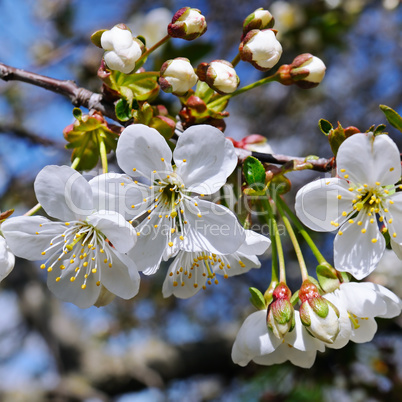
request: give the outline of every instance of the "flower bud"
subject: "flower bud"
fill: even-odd
[[[144,46],[142,42],[137,39],[132,37],[131,31],[123,24],[118,24],[110,30],[103,32],[101,39],[101,47],[105,50],[104,59],[109,69],[119,71],[126,74],[130,73],[135,67],[136,61],[141,57]]]
[[[273,293],[273,299],[268,308],[267,315],[267,326],[278,339],[282,339],[287,333],[293,329],[295,324],[294,317],[294,310],[290,301],[291,293],[288,287],[283,282],[278,284]]]
[[[282,53],[282,46],[276,38],[276,34],[274,30],[270,29],[262,30],[257,30],[255,29],[248,32],[244,39],[240,44],[239,49],[241,59],[244,61],[250,62],[254,67],[262,71],[267,71],[276,65],[280,58]]]
[[[320,295],[316,286],[308,280],[305,280],[302,285],[299,292],[299,297],[302,303],[299,310],[302,323],[310,333],[311,335],[324,342],[331,344],[333,344],[338,335],[340,330],[339,315],[340,316],[338,309],[330,302]]]
[[[254,29],[263,30],[261,29],[273,28],[275,20],[271,13],[267,10],[262,9],[264,8],[259,8],[252,13],[244,20],[243,25],[243,37],[250,31]]]
[[[279,70],[279,80],[282,84],[287,85],[295,84],[304,89],[312,88],[318,86],[324,77],[326,68],[325,64],[317,57],[307,53],[306,54],[302,54],[296,57],[290,65],[283,65]]]
[[[159,83],[163,91],[175,94],[176,95],[183,95],[198,82],[198,78],[190,62],[187,58],[178,57],[172,60],[169,60],[164,63],[161,68],[160,73]]]
[[[230,62],[223,60],[215,60],[210,63],[201,63],[197,68],[196,72],[198,76],[201,81],[205,81],[209,86],[217,92],[221,94],[228,94],[234,92],[240,84],[240,80],[233,66]]]
[[[205,18],[198,9],[187,7],[183,7],[174,14],[172,21],[168,26],[168,32],[169,36],[176,38],[181,38],[187,40],[193,40],[197,38],[206,32],[207,28],[207,24]]]

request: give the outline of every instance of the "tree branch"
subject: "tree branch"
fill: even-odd
[[[74,106],[82,106],[90,110],[95,109],[99,111],[105,116],[119,122],[116,116],[113,104],[104,100],[102,94],[95,93],[82,87],[78,87],[73,80],[60,80],[48,77],[21,69],[19,69],[0,63],[0,79],[7,81],[19,81],[31,84],[62,95],[70,99],[70,100]]]

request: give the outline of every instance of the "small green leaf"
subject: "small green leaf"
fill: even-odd
[[[376,135],[383,134],[384,130],[385,130],[386,126],[385,124],[381,124],[377,126],[374,131],[374,135]]]
[[[132,119],[132,112],[130,107],[128,103],[125,99],[120,99],[116,102],[115,106],[115,110],[116,116],[120,121],[128,121],[131,117]]]
[[[263,295],[257,288],[251,287],[250,286],[249,290],[251,294],[250,302],[259,310],[262,310],[266,308],[265,300]]]
[[[264,189],[265,183],[266,174],[265,169],[261,162],[256,158],[252,156],[248,156],[243,163],[243,170],[247,184],[257,191]]]
[[[326,293],[331,292],[338,288],[340,284],[339,280],[333,267],[330,266],[325,264],[321,264],[317,266],[316,271],[318,280],[321,287]]]
[[[91,35],[91,40],[94,45],[100,48],[102,48],[101,43],[101,38],[102,34],[107,30],[105,29],[101,30],[99,30],[95,32]]]
[[[320,129],[324,134],[328,136],[330,132],[333,128],[332,124],[328,121],[324,119],[320,119],[318,124]]]
[[[73,116],[78,120],[81,120],[82,114],[82,112],[80,108],[74,108],[72,114],[73,112]]]
[[[402,132],[402,118],[396,111],[389,107],[385,105],[380,105],[380,109],[382,110],[386,117],[389,123],[400,131]]]

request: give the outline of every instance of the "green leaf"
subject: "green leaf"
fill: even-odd
[[[265,300],[263,295],[257,288],[251,287],[250,286],[249,290],[251,294],[250,302],[259,310],[264,310],[266,307]]]
[[[105,29],[101,30],[99,30],[95,32],[91,35],[91,40],[94,45],[100,48],[102,48],[101,43],[101,38],[102,34],[107,30]]]
[[[331,292],[338,288],[340,285],[340,283],[335,271],[331,266],[325,264],[321,264],[317,266],[316,271],[318,280],[321,287],[326,293]]]
[[[116,116],[120,121],[127,121],[132,118],[132,112],[129,103],[124,99],[120,99],[116,102],[115,106],[115,110]]]
[[[243,163],[243,170],[247,184],[257,191],[264,189],[265,183],[266,174],[265,169],[261,162],[256,158],[252,156],[248,156]]]
[[[73,111],[73,115],[77,120],[81,120],[82,114],[82,112],[80,108],[74,108]]]
[[[385,105],[380,105],[380,109],[382,110],[390,124],[397,129],[402,132],[402,117],[395,111],[391,108]]]
[[[318,125],[320,129],[324,134],[328,136],[330,132],[333,128],[332,124],[328,121],[324,119],[320,119]]]
[[[375,129],[373,134],[376,135],[383,134],[385,129],[386,129],[386,125],[385,124],[382,124],[378,125]]]

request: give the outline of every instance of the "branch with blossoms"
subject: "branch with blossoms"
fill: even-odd
[[[274,73],[242,88],[235,66],[242,61],[263,72],[273,70],[281,57],[282,47],[277,39],[273,16],[265,9],[257,9],[245,19],[238,52],[232,62],[221,60],[200,63],[195,69],[186,57],[165,60],[158,71],[146,71],[146,62],[158,48],[172,38],[195,40],[206,32],[207,26],[204,16],[196,9],[185,7],[177,11],[167,27],[167,35],[148,49],[144,37],[135,38],[124,24],[93,33],[91,41],[105,51],[98,72],[102,85],[101,93],[94,93],[69,81],[61,81],[0,64],[0,79],[18,80],[42,87],[68,97],[74,105],[89,108],[88,115],[74,107],[75,122],[64,129],[63,134],[71,153],[71,166],[46,166],[37,175],[34,185],[38,205],[22,216],[13,217],[11,211],[1,215],[1,280],[14,268],[15,256],[40,262],[40,269],[46,270],[48,287],[59,298],[83,308],[108,305],[116,296],[129,300],[138,294],[141,275],[153,275],[169,261],[162,292],[164,297],[190,298],[209,285],[262,266],[259,258],[271,247],[272,253],[271,280],[264,289],[250,288],[252,304],[259,310],[247,318],[240,329],[232,349],[232,360],[243,367],[251,361],[264,365],[278,364],[288,360],[301,367],[311,367],[319,350],[344,347],[349,341],[366,342],[371,340],[376,330],[375,317],[391,318],[400,314],[402,305],[398,297],[384,287],[368,282],[358,282],[374,270],[387,245],[402,257],[401,210],[401,166],[399,149],[384,131],[385,126],[371,127],[364,134],[354,127],[333,126],[323,119],[318,124],[327,137],[334,157],[327,159],[310,156],[305,158],[274,154],[264,137],[254,134],[237,141],[225,136],[226,108],[231,99],[257,87],[275,82],[310,89],[319,85],[325,74],[325,64],[312,54],[300,54],[291,64],[279,66]],[[286,201],[291,183],[286,174],[306,169],[333,173],[334,177],[322,179],[306,185],[297,194],[294,214]],[[287,265],[279,225],[281,221],[296,254],[300,271],[300,287],[292,291],[287,284]],[[321,232],[339,230],[334,243],[334,264],[329,263],[314,242],[306,228]],[[160,89],[178,98],[182,108],[177,115],[156,101]],[[232,184],[239,209],[235,215],[223,198],[216,198],[227,182]],[[317,260],[316,275],[311,277],[304,257],[301,236]],[[402,118],[390,108],[382,106],[388,121],[402,132]],[[88,181],[80,174],[101,164],[103,173]],[[113,152],[122,173],[109,172],[108,157]],[[259,225],[269,225],[270,239],[253,229],[256,218]],[[242,173],[240,184],[231,182],[236,169]],[[49,217],[35,215],[41,207]]]

